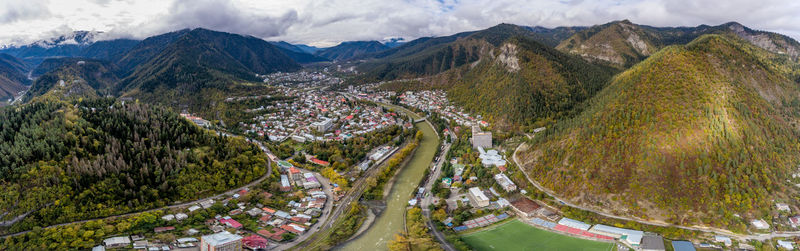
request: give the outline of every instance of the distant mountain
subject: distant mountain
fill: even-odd
[[[583,26],[565,27],[548,28],[539,26],[535,26],[531,27],[525,27],[537,35],[537,41],[549,46],[554,47],[558,45],[562,41],[567,39],[576,33],[584,30],[588,28]]]
[[[136,67],[148,61],[149,61],[160,53],[170,44],[191,30],[187,29],[176,31],[162,34],[146,38],[133,47],[119,59],[115,60],[115,63],[119,68],[123,75],[127,75],[133,72]]]
[[[292,44],[296,47],[300,49],[304,52],[311,54],[313,54],[324,48],[323,48],[312,46],[301,44]]]
[[[382,43],[386,46],[390,48],[395,48],[400,46],[406,43],[405,39],[400,37],[401,38],[390,38],[383,41]]]
[[[685,44],[704,34],[733,34],[748,41],[757,46],[772,52],[786,54],[796,60],[800,54],[800,43],[788,37],[779,34],[752,30],[737,23],[733,22],[717,26],[702,25],[697,27],[656,27],[634,24],[627,20],[622,20],[592,27],[583,30],[563,41],[556,47],[560,50],[581,56],[592,61],[607,63],[616,67],[623,68],[629,67],[668,45],[679,44]]]
[[[776,54],[751,44],[753,39],[743,40],[738,33],[719,35],[704,35],[685,45],[668,46],[656,52],[647,44],[648,58],[617,75],[610,84],[587,103],[587,108],[573,119],[563,121],[535,136],[529,148],[521,151],[522,166],[530,176],[544,186],[572,202],[608,212],[689,226],[699,224],[725,227],[737,232],[745,232],[749,220],[777,214],[774,205],[775,201],[793,201],[800,194],[794,174],[800,161],[796,148],[800,143],[800,66],[790,59],[791,53]],[[781,44],[769,36],[763,36],[776,45]],[[623,32],[622,27],[612,29]]]
[[[8,54],[0,53],[0,102],[10,99],[17,95],[21,91],[26,89],[30,82],[25,75],[28,70],[28,67],[25,63],[14,57]]]
[[[36,65],[48,57],[70,57],[81,56],[82,51],[93,43],[98,32],[86,31],[75,31],[75,32],[52,38],[38,41],[28,45],[14,46],[0,50],[0,53],[6,53],[21,59],[32,65]]]
[[[281,50],[285,54],[291,58],[298,63],[302,63],[301,64],[318,62],[329,61],[327,58],[319,57],[314,55],[301,48],[296,45],[292,44],[282,41],[278,42],[268,42]]]
[[[143,42],[151,45],[134,48],[124,59],[142,60],[135,55],[154,54],[147,61],[138,65],[133,72],[124,79],[117,89],[120,95],[139,99],[143,101],[167,105],[179,111],[186,110],[197,113],[212,112],[211,106],[221,103],[226,95],[233,95],[234,90],[241,87],[240,83],[250,81],[261,81],[255,74],[267,74],[279,71],[289,72],[298,70],[302,67],[276,47],[265,41],[254,37],[214,31],[199,28],[188,31],[183,31],[179,34],[167,34],[170,36],[179,35],[172,39],[162,36],[145,39]],[[161,51],[157,50],[162,42],[168,42]],[[136,53],[137,48],[142,48],[144,53]],[[211,119],[216,114],[208,114]],[[152,40],[162,40],[157,42]]]
[[[346,61],[358,58],[362,56],[390,49],[389,47],[377,41],[352,41],[350,42],[343,42],[336,46],[319,50],[314,55],[338,61]]]
[[[420,41],[413,41],[398,48],[397,53],[417,52],[402,56],[390,55],[376,62],[365,76],[377,79],[423,78],[408,82],[395,82],[384,87],[392,89],[416,88],[408,85],[418,85],[447,90],[449,98],[469,111],[482,115],[492,121],[499,127],[512,127],[540,125],[571,114],[584,101],[603,88],[614,72],[607,68],[593,65],[580,58],[565,54],[539,41],[540,37],[525,27],[507,24],[502,24],[482,31],[459,34],[445,38],[431,38]]]
[[[115,39],[113,40],[97,41],[82,50],[79,56],[83,57],[104,60],[115,62],[120,59],[140,42],[139,40],[127,39]]]
[[[509,38],[516,36],[522,36],[533,37],[534,33],[523,27],[507,24],[501,24],[484,30],[460,33],[445,37],[425,38],[416,39],[401,46],[372,55],[376,60],[359,65],[359,69],[366,74],[362,77],[368,81],[389,80],[403,78],[412,78],[437,74],[478,60],[481,53],[487,52]]]
[[[34,72],[42,73],[31,86],[24,96],[23,101],[29,101],[40,96],[50,96],[59,99],[66,99],[86,97],[100,97],[113,94],[114,88],[119,81],[114,65],[106,61],[82,58],[61,58],[57,59],[46,59]]]

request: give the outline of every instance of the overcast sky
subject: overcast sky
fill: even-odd
[[[659,26],[695,26],[701,24],[717,25],[734,20],[754,29],[774,31],[800,39],[800,1],[794,0],[617,0],[572,1],[520,0],[312,0],[238,0],[224,1],[202,0],[170,0],[150,1],[128,0],[0,0],[0,44],[22,44],[76,30],[89,30],[104,31],[109,38],[125,37],[138,39],[178,29],[202,27],[217,30],[251,35],[268,40],[282,40],[319,46],[330,46],[346,40],[380,40],[392,37],[411,39],[426,36],[447,35],[463,31],[483,29],[503,22],[524,25],[549,27],[600,24],[615,20],[628,19],[635,23]]]

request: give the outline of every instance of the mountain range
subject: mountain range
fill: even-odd
[[[549,28],[501,24],[487,29],[437,37],[425,37],[405,42],[352,41],[326,48],[265,41],[259,38],[198,28],[181,30],[138,40],[119,39],[96,42],[93,33],[83,33],[1,50],[0,59],[0,98],[8,99],[27,89],[23,101],[87,98],[109,95],[162,105],[176,111],[188,111],[216,121],[232,117],[224,98],[234,95],[267,95],[270,87],[255,84],[266,73],[300,71],[304,65],[354,63],[360,73],[348,80],[353,84],[384,82],[380,89],[399,90],[444,89],[452,102],[487,119],[495,130],[526,133],[543,126],[548,129],[526,142],[519,152],[522,168],[536,181],[572,202],[616,214],[688,225],[701,224],[740,229],[747,226],[734,215],[750,219],[770,217],[772,201],[797,202],[799,179],[793,176],[800,162],[800,123],[800,43],[791,38],[772,32],[754,30],[734,22],[714,26],[680,27],[654,27],[623,20],[589,27],[563,27]]]

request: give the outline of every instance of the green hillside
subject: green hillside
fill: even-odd
[[[338,45],[331,47],[322,49],[313,54],[316,56],[338,61],[346,61],[355,59],[373,53],[377,53],[388,49],[390,48],[376,41],[351,41],[347,42],[343,42]]]
[[[469,111],[482,115],[502,127],[519,126],[538,126],[575,112],[579,104],[602,89],[612,74],[611,70],[589,64],[577,57],[569,56],[528,38],[513,37],[482,57],[476,64],[464,66],[458,69],[444,73],[442,77],[438,77],[433,79],[445,78],[450,85],[447,89],[449,98]]]
[[[131,102],[121,103],[112,99],[85,99],[77,102],[35,102],[0,111],[0,211],[9,213],[0,215],[2,221],[30,212],[23,220],[6,229],[0,227],[0,232],[16,232],[34,227],[119,214],[164,206],[176,201],[190,201],[246,184],[266,173],[266,157],[259,148],[240,139],[221,137],[212,132],[203,130],[170,110]]]
[[[8,54],[0,53],[0,107],[4,104],[6,100],[10,99],[17,95],[21,91],[23,91],[30,82],[25,75],[29,69],[27,64]]]
[[[796,203],[799,180],[791,178],[800,163],[800,136],[798,120],[800,116],[800,90],[796,81],[800,67],[785,56],[772,54],[735,37],[706,35],[684,46],[669,46],[615,77],[611,84],[588,103],[588,108],[574,119],[563,121],[534,138],[531,148],[522,152],[520,157],[527,172],[541,184],[575,202],[611,212],[687,225],[701,223],[741,230],[745,227],[744,220],[755,218],[768,218],[775,200]],[[738,214],[745,218],[736,218],[732,214]]]
[[[460,33],[451,36],[439,38],[428,38],[423,41],[413,41],[391,50],[393,54],[383,55],[375,55],[381,57],[358,67],[366,73],[360,78],[367,81],[389,80],[430,76],[477,61],[481,55],[486,53],[506,40],[515,36],[534,36],[533,32],[523,27],[509,24],[501,24],[481,31]]]
[[[97,60],[73,58],[62,58],[60,59],[47,59],[34,71],[47,72],[37,78],[23,98],[26,102],[40,96],[45,96],[45,95],[59,99],[65,99],[87,97],[100,97],[112,94],[115,87],[119,80],[115,73],[117,68],[108,62]]]
[[[194,29],[182,35],[147,62],[137,67],[134,73],[122,80],[117,89],[120,96],[140,100],[147,103],[167,105],[177,111],[185,111],[199,114],[206,118],[226,120],[233,123],[228,113],[240,113],[244,111],[230,111],[223,108],[225,98],[233,96],[245,96],[269,94],[270,90],[259,84],[260,80],[255,77],[256,73],[264,74],[279,71],[285,72],[299,70],[300,66],[274,46],[261,39],[202,29]]]

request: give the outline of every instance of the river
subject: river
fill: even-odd
[[[416,192],[417,186],[422,179],[426,168],[429,168],[439,144],[439,140],[433,128],[426,121],[415,124],[423,134],[423,138],[416,151],[407,164],[395,178],[394,183],[387,198],[387,206],[380,216],[376,218],[372,225],[360,236],[344,245],[340,250],[388,250],[387,243],[394,238],[394,235],[403,231],[404,212],[408,202],[412,195]],[[407,110],[394,106],[386,105],[389,107],[408,112]],[[417,116],[412,115],[416,120]]]

